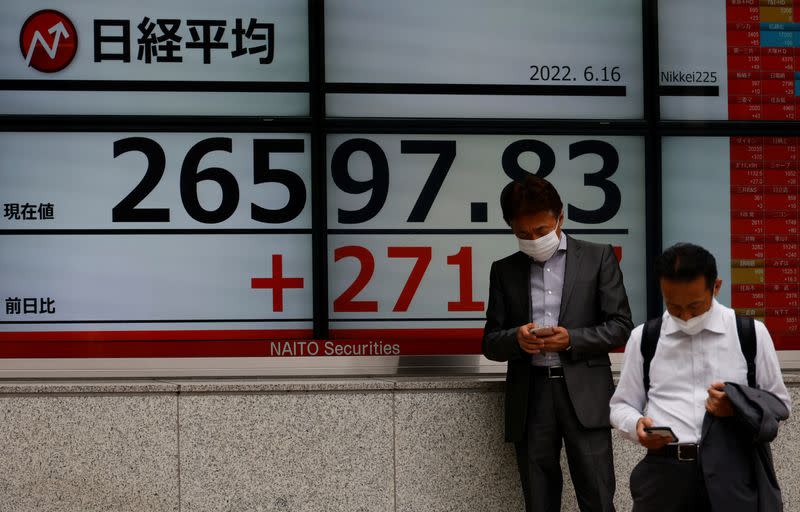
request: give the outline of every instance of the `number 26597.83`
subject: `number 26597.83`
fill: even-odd
[[[332,183],[344,193],[352,195],[370,193],[366,204],[355,210],[338,207],[336,218],[337,223],[353,225],[366,222],[379,215],[389,196],[389,163],[384,149],[374,141],[364,138],[350,138],[334,148],[330,164]],[[239,184],[233,173],[220,167],[199,168],[201,160],[210,153],[218,151],[232,153],[232,138],[213,137],[198,141],[186,154],[180,170],[180,195],[185,211],[196,221],[207,224],[221,223],[231,217],[239,206],[240,196]],[[274,209],[254,203],[250,204],[250,217],[257,222],[275,224],[290,222],[300,215],[307,203],[306,185],[298,174],[290,170],[270,167],[270,155],[282,153],[305,153],[304,139],[253,139],[253,184],[276,183],[286,188],[289,199],[283,207]],[[114,141],[114,159],[131,152],[143,153],[147,159],[147,169],[141,180],[112,210],[112,222],[170,222],[170,208],[147,208],[138,206],[158,185],[165,171],[166,157],[162,145],[147,137],[129,137]],[[566,204],[567,219],[582,224],[599,224],[611,220],[620,209],[622,196],[619,188],[611,179],[619,165],[619,156],[613,145],[606,141],[589,139],[573,142],[568,146],[570,160],[587,155],[599,155],[602,161],[601,169],[583,175],[584,186],[598,188],[605,198],[599,208],[588,210],[573,204]],[[401,154],[432,155],[437,157],[407,218],[407,223],[424,223],[455,160],[457,148],[455,140],[400,140]],[[521,139],[513,142],[503,149],[499,162],[507,177],[513,180],[522,180],[531,173],[546,178],[556,169],[556,157],[553,148],[545,142],[534,139]],[[203,181],[215,183],[221,190],[221,201],[215,209],[205,208],[198,197],[198,186]],[[350,159],[357,153],[364,153],[370,161],[371,175],[367,180],[356,179],[350,169]],[[535,154],[540,162],[537,169],[524,169],[518,160],[525,153]]]

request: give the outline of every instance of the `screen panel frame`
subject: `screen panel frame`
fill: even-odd
[[[312,85],[308,72],[311,68],[310,57],[315,54],[310,47],[297,47],[295,51],[290,52],[298,61],[299,66],[284,66],[281,58],[262,63],[267,66],[277,65],[284,74],[283,80],[226,80],[224,76],[226,71],[222,62],[223,69],[212,69],[211,74],[223,75],[223,80],[208,80],[206,64],[211,64],[212,57],[199,68],[193,59],[184,57],[191,56],[184,53],[189,48],[180,46],[180,42],[189,43],[189,34],[197,38],[191,31],[205,22],[216,21],[207,19],[191,20],[200,23],[187,30],[191,16],[185,16],[176,20],[168,19],[163,21],[168,23],[177,21],[177,25],[172,25],[173,34],[163,27],[148,29],[154,39],[159,29],[163,32],[159,35],[166,40],[165,45],[172,45],[175,39],[179,41],[178,50],[152,47],[154,60],[151,62],[149,57],[144,59],[147,67],[141,68],[142,55],[137,55],[137,43],[144,52],[141,40],[135,40],[137,36],[145,30],[136,25],[136,19],[129,19],[123,16],[118,19],[100,19],[114,16],[113,11],[104,11],[102,16],[88,18],[83,10],[83,19],[75,17],[75,25],[80,26],[83,21],[82,31],[79,35],[79,52],[75,57],[80,56],[80,52],[89,52],[94,42],[96,52],[103,53],[99,48],[103,43],[91,38],[91,23],[109,22],[112,27],[121,27],[115,22],[128,22],[122,33],[130,38],[128,48],[122,53],[127,53],[127,61],[118,56],[95,57],[95,64],[101,60],[111,61],[110,65],[140,66],[140,69],[131,70],[128,79],[120,79],[119,69],[109,69],[85,73],[72,79],[60,79],[61,75],[46,71],[20,75],[20,71],[13,72],[9,69],[9,76],[0,79],[0,94],[11,93],[40,97],[49,92],[63,95],[67,98],[73,97],[75,101],[90,105],[104,95],[110,100],[112,96],[124,98],[126,94],[140,94],[141,98],[156,97],[163,108],[176,108],[175,112],[181,112],[175,105],[190,98],[190,94],[223,95],[228,94],[243,95],[237,111],[241,112],[248,104],[244,99],[253,99],[252,93],[266,95],[276,93],[286,95],[296,95],[296,109],[286,108],[285,96],[283,105],[264,115],[222,114],[209,113],[225,111],[209,109],[206,113],[200,115],[191,113],[142,115],[134,113],[107,115],[99,113],[80,113],[52,115],[44,113],[32,114],[12,108],[15,113],[0,114],[0,123],[25,123],[30,121],[42,123],[56,119],[66,119],[70,123],[102,122],[107,123],[135,123],[152,118],[149,122],[169,124],[181,119],[191,122],[203,123],[212,120],[224,122],[228,117],[238,122],[252,122],[256,124],[265,121],[310,118],[310,93]],[[252,34],[245,32],[235,35],[231,39],[239,38],[235,44],[227,39],[236,29],[232,23],[221,25],[228,33],[216,34],[214,38],[226,36],[224,49],[231,49],[236,45],[242,45],[236,49],[246,51],[231,57],[237,59],[242,56],[246,59],[260,56],[261,52],[272,53],[266,51],[268,40],[284,48],[292,45],[283,43],[283,36],[279,25],[276,30],[268,23],[260,23],[244,28],[253,30]],[[309,0],[304,4],[288,2],[282,7],[288,6],[298,13],[280,13],[276,16],[284,15],[283,22],[295,22],[291,25],[307,31],[311,27],[310,23],[303,24],[302,15],[299,11],[304,9],[307,16],[311,19],[311,10],[317,2]],[[74,23],[66,15],[52,8],[62,9],[69,14],[70,7],[47,5],[42,4],[38,10],[29,8],[30,20],[38,13],[67,17],[68,25]],[[83,66],[82,72],[87,70],[88,54],[83,61],[76,59],[67,62],[74,67],[65,67],[54,71],[66,70],[67,76],[77,76],[74,66]],[[171,59],[172,51],[175,51],[180,62],[189,68],[183,68],[177,75],[168,67],[177,61]],[[115,33],[108,34],[105,42],[111,45],[119,44],[124,41]],[[297,40],[304,44],[309,44],[314,36],[309,33]],[[260,39],[266,43],[260,47],[248,46],[246,44]],[[195,99],[195,104],[201,108],[213,102]],[[178,98],[170,97],[157,98],[159,94],[175,93],[179,93]],[[22,40],[16,41],[16,30],[10,38],[22,49]],[[140,108],[144,100],[127,107],[132,110]],[[156,75],[155,79],[148,79],[141,74],[146,75],[150,70]],[[149,20],[150,13],[145,11],[143,23]],[[10,12],[9,19],[18,16],[20,12]],[[214,9],[213,3],[206,6],[206,11]],[[167,53],[166,58],[162,59],[158,51]],[[281,108],[290,115],[279,114]],[[83,6],[71,6],[79,11]],[[95,25],[95,37],[100,33]],[[31,108],[36,108],[36,102],[32,101]],[[265,29],[269,35],[259,33]],[[281,11],[280,5],[273,13]],[[197,75],[206,80],[196,80]],[[16,54],[18,50],[14,48],[11,53]],[[226,101],[222,96],[219,103]],[[170,12],[170,8],[166,7],[165,12]],[[252,22],[259,21],[255,18],[251,18]],[[162,19],[152,20],[160,23]],[[159,67],[151,70],[149,66]],[[65,104],[70,102],[63,101],[59,104]],[[129,71],[123,68],[123,74]],[[142,69],[149,70],[142,74]],[[52,50],[56,52],[57,44]],[[156,74],[164,72],[160,77]],[[297,115],[290,114],[298,111]]]
[[[314,339],[327,339],[328,333],[327,205],[326,176],[327,135],[339,133],[490,134],[551,135],[625,135],[643,137],[645,146],[646,253],[650,261],[661,252],[661,137],[671,135],[739,135],[778,134],[797,129],[797,123],[771,122],[664,122],[659,118],[658,73],[658,1],[642,0],[644,92],[644,118],[640,120],[472,119],[334,118],[326,116],[325,50],[324,46],[325,4],[324,0],[308,0],[310,116],[285,118],[198,116],[32,116],[10,115],[0,116],[0,131],[28,131],[225,132],[302,132],[311,134],[312,200],[312,226],[317,227],[312,235]],[[0,360],[0,378],[130,377],[289,376],[354,375],[410,375],[500,373],[505,372],[505,363],[492,362],[478,355],[457,356],[417,356],[285,358],[119,359],[107,359],[99,367],[96,360]],[[649,318],[663,312],[661,298],[648,266],[647,309]],[[799,352],[779,354],[783,369],[800,369]],[[619,369],[622,354],[611,354],[614,368]]]

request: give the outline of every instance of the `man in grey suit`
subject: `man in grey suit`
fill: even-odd
[[[505,439],[514,442],[527,512],[560,511],[563,479],[560,464],[562,439],[566,449],[570,472],[581,511],[612,511],[615,485],[609,418],[609,401],[614,391],[608,352],[625,343],[633,326],[620,268],[611,246],[577,240],[562,233],[563,205],[558,193],[547,180],[529,175],[523,182],[512,182],[502,190],[501,199],[502,214],[518,239],[520,251],[493,263],[490,272],[490,292],[483,341],[483,354],[493,361],[508,361],[505,402]]]

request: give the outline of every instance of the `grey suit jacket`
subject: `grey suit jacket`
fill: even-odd
[[[622,274],[611,246],[568,238],[564,284],[559,319],[559,325],[568,328],[572,350],[560,353],[568,392],[579,421],[585,428],[609,428],[609,401],[614,391],[608,352],[625,344],[633,327],[628,299],[624,288]],[[507,441],[520,441],[524,438],[528,399],[530,388],[530,355],[521,350],[516,339],[516,328],[530,322],[530,259],[521,251],[492,263],[490,274],[490,291],[482,347],[483,354],[493,361],[508,361],[505,402],[505,436]]]

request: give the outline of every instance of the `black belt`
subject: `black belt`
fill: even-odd
[[[676,459],[683,462],[696,460],[699,452],[699,445],[692,443],[684,443],[682,444],[670,444],[658,449],[649,449],[647,453],[649,455],[662,456]]]
[[[563,367],[559,366],[553,366],[549,367],[543,366],[532,366],[532,374],[538,376],[543,376],[549,378],[564,378],[564,372]]]

